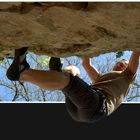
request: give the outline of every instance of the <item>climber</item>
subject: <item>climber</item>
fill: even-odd
[[[124,59],[116,63],[111,72],[104,74],[99,73],[97,69],[92,66],[89,58],[85,56],[82,63],[83,66],[93,83],[92,85],[89,85],[83,80],[79,77],[80,73],[79,69],[75,66],[69,66],[61,70],[62,67],[60,59],[52,57],[49,64],[50,70],[46,71],[40,70],[35,70],[31,69],[29,64],[26,62],[27,47],[15,50],[15,55],[14,59],[12,63],[7,71],[7,76],[10,80],[15,81],[29,82],[37,85],[44,89],[53,90],[62,90],[66,98],[66,106],[69,113],[74,120],[82,122],[95,122],[100,120],[108,116],[114,112],[121,104],[124,100],[127,95],[130,88],[135,79],[139,61],[140,52],[133,52],[129,61],[125,60]]]

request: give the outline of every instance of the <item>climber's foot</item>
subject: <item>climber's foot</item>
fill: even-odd
[[[6,74],[9,80],[15,81],[19,81],[20,78],[20,74],[24,71],[29,69],[30,67],[31,66],[27,63],[26,58],[27,51],[28,47],[24,47],[20,49],[16,49],[15,51],[15,55],[14,59],[12,63],[8,69]]]

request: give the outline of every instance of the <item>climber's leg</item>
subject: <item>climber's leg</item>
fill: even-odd
[[[69,82],[69,74],[67,73],[60,72],[52,70],[48,71],[35,70],[31,69],[30,70],[30,66],[26,60],[27,49],[29,48],[25,47],[22,47],[24,48],[17,49],[15,50],[15,54],[14,59],[12,63],[8,69],[6,74],[8,79],[12,81],[23,81],[30,82],[39,86],[43,88],[52,90],[59,89],[63,89]],[[53,63],[50,63],[51,69],[53,69],[59,66],[58,63],[59,62],[60,63],[59,57],[54,59],[54,58],[50,61]],[[55,65],[51,65],[54,64],[53,62],[58,62]],[[59,68],[60,71],[61,67],[61,65]]]
[[[25,70],[22,74],[21,72],[20,79],[22,81],[29,82],[39,86],[42,88],[50,90],[55,90],[62,89],[68,85],[69,81],[69,74],[67,73],[60,72],[52,70],[48,71],[38,70],[28,69],[30,70]]]

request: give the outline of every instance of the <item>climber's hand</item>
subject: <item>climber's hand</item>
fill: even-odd
[[[79,68],[73,65],[72,65],[65,67],[63,70],[63,72],[67,72],[73,74],[73,76],[80,76],[80,72]]]

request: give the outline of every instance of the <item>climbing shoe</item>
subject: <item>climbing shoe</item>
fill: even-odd
[[[58,71],[62,71],[62,67],[63,63],[62,65],[60,58],[52,57],[51,56],[49,63],[49,69],[52,70]]]
[[[6,74],[9,80],[14,81],[19,81],[20,75],[23,71],[28,70],[30,67],[31,66],[27,63],[26,58],[27,51],[28,47],[22,47],[24,48],[16,49],[15,50],[15,54],[14,59],[12,63],[8,69]]]

